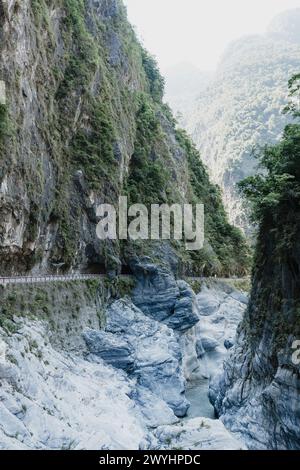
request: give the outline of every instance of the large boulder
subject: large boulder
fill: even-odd
[[[128,372],[132,371],[134,367],[134,347],[127,341],[115,335],[101,331],[96,331],[91,329],[87,329],[82,333],[88,347],[90,353],[99,357],[109,364],[119,369],[122,369]]]
[[[205,352],[207,352],[214,351],[219,345],[219,341],[209,336],[203,336],[201,339],[201,344]]]
[[[183,332],[187,331],[199,322],[198,308],[195,294],[191,288],[185,281],[180,280],[176,282],[179,289],[179,297],[176,301],[174,306],[174,310],[171,316],[166,319],[165,322],[170,328]]]
[[[186,282],[181,280],[177,281],[169,269],[152,263],[150,259],[144,258],[131,264],[131,268],[138,281],[133,293],[133,303],[137,306],[148,316],[158,321],[162,321],[171,328],[181,332],[185,332],[199,322],[198,309],[195,295],[192,289]]]

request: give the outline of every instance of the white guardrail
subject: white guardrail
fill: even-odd
[[[56,275],[34,276],[24,276],[4,277],[0,277],[0,285],[4,286],[8,284],[29,284],[42,283],[57,282],[55,281],[63,282],[81,280],[99,279],[99,278],[105,276],[100,274],[70,274],[68,275]]]
[[[31,284],[40,283],[57,282],[55,281],[63,282],[81,280],[85,280],[98,279],[107,276],[104,274],[70,274],[66,275],[55,275],[33,276],[26,276],[0,277],[0,285],[4,286],[8,284]],[[189,277],[189,279],[202,281],[209,280],[216,280],[225,282],[229,280],[240,281],[251,278],[226,278],[204,277]],[[129,275],[122,275],[123,277],[127,277]]]

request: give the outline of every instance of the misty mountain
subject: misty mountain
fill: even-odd
[[[277,142],[281,137],[283,129],[289,118],[281,113],[287,101],[287,83],[290,77],[300,69],[300,9],[285,12],[274,19],[271,23],[266,34],[246,36],[231,43],[225,51],[213,78],[205,89],[199,87],[198,93],[195,90],[193,103],[189,108],[182,106],[179,110],[182,115],[180,122],[192,136],[214,181],[221,186],[226,207],[229,212],[231,221],[245,228],[247,224],[242,203],[236,189],[236,183],[245,177],[257,171],[257,164],[252,152],[257,146]],[[169,103],[178,111],[179,97],[175,98],[169,95]]]
[[[207,71],[202,71],[191,63],[186,62],[182,62],[167,69],[166,73],[165,94],[165,98],[168,103],[170,103],[173,109],[177,113],[187,113],[193,104],[196,98],[209,84],[213,77],[213,72]]]

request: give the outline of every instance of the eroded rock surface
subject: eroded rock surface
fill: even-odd
[[[187,331],[199,322],[197,303],[195,294],[187,283],[181,280],[177,281],[172,274],[169,269],[153,264],[148,258],[132,264],[132,268],[138,282],[133,294],[133,302],[147,315],[158,321],[163,321],[166,325],[175,330],[182,332]]]
[[[198,450],[241,450],[245,448],[241,442],[228,432],[222,422],[217,420],[213,420],[206,418],[195,418],[185,422],[167,426],[160,427],[154,432],[160,444],[159,449],[171,449]]]
[[[126,300],[112,304],[107,327],[111,331],[101,332],[110,340],[114,335],[114,342],[119,346],[120,334],[124,335],[122,341],[134,346],[134,371],[128,374],[117,367],[113,367],[100,357],[104,340],[97,330],[85,330],[84,335],[92,351],[85,359],[80,355],[53,348],[51,342],[52,334],[48,322],[15,318],[15,331],[10,333],[0,328],[0,449],[163,449],[180,446],[193,449],[242,448],[225,429],[222,423],[201,419],[176,425],[179,421],[172,410],[184,414],[187,402],[181,392],[184,382],[180,361],[180,349],[173,330],[146,317],[135,307]],[[101,347],[96,347],[99,340]]]
[[[229,357],[225,359],[224,372],[213,381],[211,397],[220,418],[228,428],[239,435],[251,449],[300,450],[300,410],[299,406],[300,386],[300,369],[298,361],[293,358],[293,345],[300,335],[299,309],[300,291],[299,268],[300,264],[299,249],[299,204],[287,202],[282,196],[283,206],[277,209],[284,221],[278,226],[278,215],[274,209],[274,215],[267,211],[261,224],[257,246],[256,263],[254,267],[253,284],[248,308],[238,329],[237,339]],[[282,227],[289,235],[284,239]],[[291,231],[294,235],[289,238]]]
[[[93,360],[93,355],[100,357],[116,367],[126,370],[132,376],[136,378],[138,384],[151,391],[166,402],[177,416],[184,416],[189,406],[184,394],[185,390],[185,379],[181,368],[182,356],[179,344],[174,332],[165,325],[150,318],[145,315],[129,301],[121,300],[112,304],[107,311],[107,323],[105,332],[99,332],[87,329],[83,334],[91,354],[90,360]]]

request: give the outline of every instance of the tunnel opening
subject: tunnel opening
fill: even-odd
[[[133,275],[133,273],[129,265],[122,265],[121,268],[121,275]]]
[[[95,263],[88,265],[86,269],[84,270],[84,274],[90,274],[95,275],[100,274],[98,275],[103,275],[107,274],[107,270],[105,264],[101,263]]]

